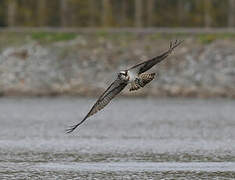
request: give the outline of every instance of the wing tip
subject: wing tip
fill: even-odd
[[[171,51],[177,47],[184,42],[184,40],[180,40],[176,39],[175,41],[171,41],[170,44],[170,49]]]
[[[79,125],[74,125],[72,126],[71,126],[67,129],[65,130],[66,134],[69,134],[73,132],[78,126]]]
[[[67,128],[66,130],[66,134],[72,133],[75,129],[83,123],[89,116],[89,113],[82,121],[75,125],[69,126],[68,130]]]

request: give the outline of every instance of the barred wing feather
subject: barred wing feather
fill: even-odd
[[[93,115],[102,109],[118,94],[126,87],[127,83],[124,83],[118,79],[114,81],[107,89],[99,98],[93,106],[89,112],[82,121],[66,130],[67,133],[71,133],[72,132],[80,125],[89,117]]]
[[[170,43],[170,46],[168,50],[160,55],[148,60],[134,66],[129,69],[131,71],[137,74],[141,74],[145,72],[151,68],[158,63],[159,63],[167,57],[168,57],[168,56],[176,47],[180,45],[183,41],[179,41],[177,40],[175,41]]]

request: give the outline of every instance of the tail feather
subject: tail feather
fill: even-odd
[[[152,81],[154,79],[155,75],[155,73],[150,73],[152,74],[146,73],[144,73],[140,75],[141,80],[142,78],[143,86],[144,86],[148,83]]]
[[[155,73],[142,73],[144,74],[140,74],[138,79],[137,79],[133,82],[131,84],[131,88],[128,90],[131,91],[137,90],[142,87],[143,87],[154,79],[155,75]]]

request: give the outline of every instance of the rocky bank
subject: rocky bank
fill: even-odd
[[[8,46],[1,49],[0,56],[0,91],[1,95],[68,95],[95,96],[102,92],[112,81],[120,69],[124,69],[159,54],[168,48],[170,40],[166,38],[155,38],[152,36],[107,36],[85,35],[78,35],[74,39],[67,41],[62,41],[45,44],[32,40],[17,46]],[[172,96],[195,97],[235,97],[235,45],[234,40],[225,39],[219,39],[209,43],[202,43],[192,37],[187,37],[182,45],[175,50],[167,59],[151,70],[151,72],[157,72],[158,76],[154,81],[145,88],[131,94],[127,89],[121,94],[131,96]]]

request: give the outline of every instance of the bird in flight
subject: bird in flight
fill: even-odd
[[[143,87],[147,84],[154,79],[155,73],[144,73],[155,65],[159,63],[167,57],[176,47],[180,45],[183,41],[179,41],[177,40],[175,41],[170,43],[170,46],[168,50],[160,55],[148,60],[138,64],[126,70],[121,70],[118,74],[116,79],[106,90],[98,99],[86,116],[85,115],[84,119],[77,124],[72,126],[68,129],[66,131],[67,133],[71,133],[89,117],[93,115],[102,109],[118,94],[129,84],[130,84],[130,91],[138,90],[138,89]]]

